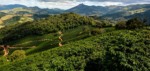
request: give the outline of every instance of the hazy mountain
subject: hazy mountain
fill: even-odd
[[[26,8],[26,6],[18,4],[14,4],[12,5],[0,5],[0,10],[6,10],[15,8],[22,7]]]
[[[128,16],[139,13],[144,12],[150,9],[150,4],[137,5],[121,6],[108,6],[104,7],[100,6],[90,6],[82,4],[80,4],[72,8],[67,10],[57,9],[47,9],[49,8],[42,9],[38,7],[27,7],[23,5],[20,5],[17,4],[13,5],[1,5],[0,8],[0,12],[10,13],[17,14],[15,13],[20,14],[59,14],[65,12],[73,12],[84,15],[93,15],[102,16],[102,15],[106,17],[114,17],[112,18],[117,17]]]
[[[119,6],[111,10],[111,11],[101,17],[106,18],[117,19],[123,17],[124,18],[128,18],[128,16],[135,16],[137,14],[143,14],[143,16],[147,16],[146,15],[142,13],[147,13],[149,12],[146,12],[150,10],[150,4],[144,4],[142,5],[135,5],[123,6]],[[111,7],[112,6],[108,7],[111,8]]]
[[[140,13],[128,16],[124,17],[127,18],[129,18],[138,17],[142,19],[146,19],[148,25],[149,24],[150,26],[150,19],[149,21],[150,17],[150,10],[147,10],[147,11]]]
[[[100,6],[90,6],[82,4],[80,4],[72,8],[67,10],[57,9],[47,9],[49,8],[42,9],[38,7],[28,7],[21,5],[17,5],[17,4],[15,5],[1,5],[0,7],[0,11],[2,15],[0,15],[0,17],[3,17],[4,15],[11,14],[18,15],[16,16],[21,15],[21,16],[24,15],[31,16],[35,19],[44,18],[49,16],[49,14],[58,14],[66,12],[72,12],[77,13],[82,15],[93,16],[101,16],[103,18],[109,18],[115,20],[117,20],[121,18],[129,19],[129,18],[134,16],[136,15],[140,15],[142,12],[142,15],[147,16],[147,12],[149,14],[148,10],[150,10],[150,4],[135,5],[123,6],[108,6],[104,7]]]
[[[44,9],[37,7],[28,7],[23,5],[15,4],[13,5],[0,5],[0,12],[3,12],[9,14],[58,14],[62,12],[64,11],[60,9],[52,9],[44,8]]]
[[[108,9],[108,8],[100,6],[90,6],[82,4],[79,5],[68,10],[65,12],[73,12],[84,15],[102,15],[106,13],[107,13]]]
[[[47,9],[40,9],[35,13],[38,14],[59,14],[65,11],[61,9],[51,9],[45,8]]]
[[[67,10],[66,12],[73,12],[84,15],[99,15],[97,16],[105,15],[107,17],[116,17],[127,16],[132,15],[138,13],[144,12],[150,9],[150,4],[135,5],[123,6],[108,6],[104,7],[100,6],[90,6],[82,4],[81,4],[77,6]]]

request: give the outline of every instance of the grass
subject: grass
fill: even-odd
[[[15,9],[7,10],[2,10],[1,12],[14,14],[20,11],[24,11],[32,13],[32,11],[27,9],[21,8],[13,8]]]
[[[0,18],[0,24],[3,24],[3,22]]]

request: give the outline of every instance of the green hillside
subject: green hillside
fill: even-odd
[[[130,71],[128,70],[134,71],[132,70],[139,71],[148,71],[150,70],[150,66],[149,64],[150,60],[149,55],[150,44],[147,41],[150,39],[149,34],[150,34],[149,30],[143,30],[133,31],[127,30],[123,30],[121,31],[116,31],[107,33],[93,37],[83,40],[75,42],[70,43],[63,46],[64,47],[59,47],[52,49],[39,53],[26,57],[24,60],[18,61],[13,62],[13,63],[1,66],[0,69],[3,71],[10,71],[8,70],[15,71],[32,71],[34,70],[39,71],[43,70],[54,71],[85,71],[92,71],[90,70],[99,71],[111,71],[112,69],[115,71]]]
[[[96,28],[96,24],[99,24],[100,27],[101,23],[91,18],[85,17],[87,16],[82,16],[72,13],[68,13],[64,14],[58,15],[53,15],[45,19],[37,20],[36,20],[32,22],[28,22],[20,24],[16,24],[8,25],[4,28],[3,27],[0,31],[1,38],[0,39],[0,44],[3,45],[3,44],[13,46],[11,47],[15,47],[15,49],[12,49],[11,53],[13,50],[20,49],[30,49],[28,50],[27,50],[27,54],[30,54],[46,50],[51,48],[46,47],[48,46],[52,46],[50,47],[52,48],[57,47],[59,42],[58,37],[59,37],[57,33],[58,31],[62,31],[63,32],[63,36],[61,37],[65,40],[61,43],[66,44],[70,42],[80,40],[88,37],[92,35],[91,34],[92,29]],[[98,31],[99,31],[101,32],[102,31],[98,29]]]
[[[9,53],[7,56],[3,56],[3,50],[4,49],[0,48],[0,70],[3,71],[113,71],[149,71],[150,69],[150,26],[145,26],[145,22],[144,22],[137,18],[134,18],[127,21],[122,21],[114,24],[117,25],[111,25],[109,20],[104,20],[100,19],[96,20],[94,18],[83,16],[73,13],[63,13],[65,14],[54,15],[50,15],[49,17],[36,20],[23,23],[18,23],[7,25],[4,28],[0,29],[0,45],[9,45],[8,50],[9,48]]]
[[[47,34],[40,36],[34,36],[36,35],[32,36],[28,36],[24,38],[14,41],[8,44],[15,46],[13,47],[16,47],[15,50],[18,49],[20,50],[21,48],[23,49],[27,49],[26,52],[27,54],[31,54],[43,51],[49,49],[56,47],[58,47],[59,40],[58,39],[58,34],[56,33],[49,33],[51,34]],[[84,28],[84,26],[82,26],[78,27],[78,28],[63,32],[63,37],[62,37],[64,41],[63,40],[63,44],[66,44],[70,42],[77,41],[81,39],[85,39],[85,38],[89,37],[89,34],[85,32],[84,34],[80,34],[80,32],[84,32],[82,28]],[[49,46],[51,47],[48,47]]]
[[[99,23],[98,22],[91,18],[85,17],[87,16],[82,16],[72,13],[68,14],[54,15],[53,17],[53,15],[48,18],[39,20],[36,20],[32,22],[27,22],[22,24],[18,26],[12,27],[10,28],[16,28],[12,30],[13,29],[4,30],[4,33],[2,29],[1,33],[5,35],[3,39],[2,38],[3,42],[3,43],[7,43],[15,40],[18,39],[31,35],[42,35],[52,33],[54,33],[58,31],[64,31],[72,29],[74,29],[79,26],[84,25],[88,25],[93,26],[97,24],[95,23]],[[9,33],[6,32],[10,31],[9,32]]]

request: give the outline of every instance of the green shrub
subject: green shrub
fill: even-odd
[[[91,33],[93,35],[101,34],[105,32],[105,30],[103,29],[96,28],[92,30]]]
[[[117,23],[115,27],[117,29],[126,29],[126,22],[125,21],[121,21]]]
[[[23,50],[16,50],[9,56],[9,60],[12,61],[21,60],[25,58],[26,56],[25,51]]]
[[[104,28],[105,27],[112,27],[113,25],[112,21],[107,19],[101,21]]]
[[[91,31],[90,27],[88,26],[84,26],[83,28],[83,32],[87,33],[87,32]]]
[[[0,56],[0,66],[3,65],[10,63],[9,62],[7,58],[7,57],[2,56],[1,58]]]
[[[150,30],[150,27],[149,26],[145,28],[148,30]]]
[[[134,18],[129,20],[126,22],[127,29],[139,29],[144,27],[144,23],[139,19],[138,18]]]
[[[97,28],[100,28],[105,27],[105,24],[99,21],[98,22],[97,20],[95,25],[92,25]]]

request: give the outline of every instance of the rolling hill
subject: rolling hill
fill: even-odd
[[[42,35],[56,32],[60,30],[64,31],[66,30],[73,29],[79,26],[84,25],[96,25],[98,22],[91,18],[85,17],[87,16],[82,16],[72,13],[65,13],[67,14],[55,15],[54,16],[52,15],[45,19],[35,20],[36,21],[27,22],[20,24],[17,25],[19,26],[13,26],[15,27],[12,26],[8,28],[8,27],[2,29],[1,32],[2,33],[5,35],[3,39],[3,41],[3,42],[7,42],[16,40],[17,39],[23,38],[30,35]],[[6,41],[4,41],[5,39],[9,39]],[[16,28],[12,30],[11,30],[12,28]],[[12,34],[16,33],[16,35],[14,35]],[[7,33],[8,32],[10,33]]]
[[[63,33],[63,37],[62,35],[63,40],[62,44],[66,44],[70,42],[77,41],[81,39],[84,39],[90,37],[91,34],[90,33],[93,28],[94,30],[94,28],[98,22],[98,21],[95,20],[91,18],[85,16],[81,16],[77,14],[71,13],[66,13],[64,14],[56,15],[52,15],[45,19],[41,19],[32,21],[31,22],[27,22],[20,24],[19,23],[7,25],[4,28],[0,29],[0,44],[3,45],[9,45],[14,48],[11,48],[10,53],[14,52],[13,51],[21,48],[25,50],[28,55],[39,52],[56,47],[58,47],[59,39],[58,41],[58,36],[57,32],[60,31],[64,32]],[[46,46],[51,46],[51,48],[50,48]],[[98,30],[99,32],[99,29]],[[103,29],[102,30],[103,32]]]
[[[86,16],[82,16],[78,14],[72,13],[62,13],[64,14],[50,15],[46,18],[34,20],[35,21],[26,22],[19,24],[20,23],[12,24],[8,25],[0,30],[0,44],[3,45],[9,45],[9,55],[6,57],[2,56],[2,49],[0,49],[0,67],[1,71],[93,71],[91,70],[98,71],[111,71],[112,69],[115,71],[138,71],[142,70],[145,71],[149,71],[150,69],[150,64],[149,66],[150,59],[149,57],[150,53],[150,33],[149,29],[150,30],[148,26],[144,26],[143,28],[136,28],[131,30],[129,29],[125,29],[119,30],[114,28],[116,27],[112,26],[107,26],[109,21],[106,21],[106,23],[101,20],[96,20],[90,17]],[[136,23],[132,27],[137,26]],[[132,19],[131,22],[132,24]]]

